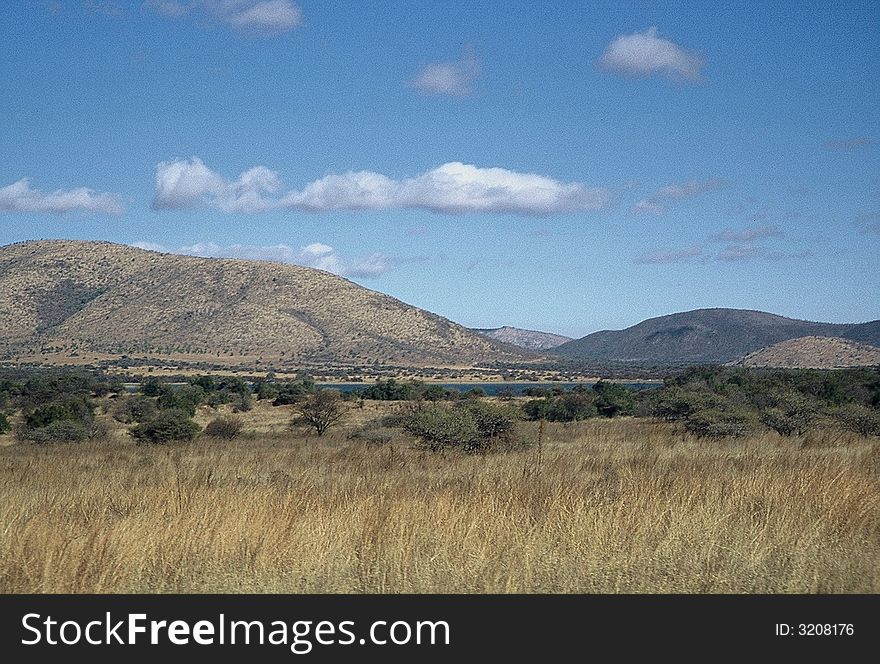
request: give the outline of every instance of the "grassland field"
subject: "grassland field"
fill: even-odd
[[[246,414],[244,435],[230,442],[202,437],[186,445],[135,445],[118,422],[105,439],[73,445],[8,444],[0,448],[0,593],[228,592],[487,593],[873,593],[880,592],[880,440],[820,428],[792,438],[767,432],[736,440],[697,440],[668,423],[645,419],[592,419],[571,424],[522,422],[523,435],[541,443],[525,451],[479,455],[427,452],[403,431],[384,444],[368,444],[349,435],[354,428],[402,405],[374,401],[349,411],[344,424],[321,437],[288,429],[291,409],[260,403]],[[219,413],[202,405],[196,418],[202,425]]]

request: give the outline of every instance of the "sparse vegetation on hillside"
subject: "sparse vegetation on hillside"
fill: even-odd
[[[0,247],[0,318],[7,323],[0,330],[0,341],[7,356],[55,357],[58,362],[86,356],[103,356],[131,363],[133,355],[233,365],[247,364],[390,365],[398,366],[471,365],[524,359],[526,355],[431,313],[416,308],[323,271],[292,265],[244,260],[210,259],[157,253],[105,242],[37,241]]]

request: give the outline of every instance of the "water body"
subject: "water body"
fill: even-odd
[[[439,384],[444,389],[455,390],[463,393],[476,388],[481,388],[487,396],[495,396],[503,392],[510,391],[516,396],[522,395],[525,390],[531,388],[538,388],[548,390],[559,388],[568,391],[579,385],[590,387],[595,383],[587,382],[511,382],[507,383],[485,382],[473,382],[469,383],[427,383],[427,385]],[[376,383],[316,383],[316,387],[334,389],[347,393],[363,390]],[[658,382],[621,382],[616,383],[632,390],[656,389],[663,385]]]

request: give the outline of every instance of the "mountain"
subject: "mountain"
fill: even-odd
[[[542,351],[554,348],[573,339],[569,337],[545,332],[522,329],[508,326],[504,326],[499,328],[485,329],[471,328],[474,332],[507,344],[533,351]]]
[[[0,358],[35,357],[53,353],[60,357],[133,355],[230,365],[249,363],[310,365],[472,366],[507,360],[520,361],[527,356],[518,349],[495,342],[450,321],[323,271],[299,266],[247,260],[210,259],[159,253],[105,242],[59,241],[32,241],[0,247]]]
[[[750,354],[731,364],[738,366],[786,368],[808,368],[827,369],[864,366],[880,366],[880,348],[863,344],[847,339],[828,337],[809,336],[783,341]]]
[[[550,351],[568,358],[657,364],[718,363],[729,362],[766,347],[787,340],[807,336],[840,337],[872,345],[880,345],[880,321],[858,324],[842,324],[820,323],[793,319],[758,311],[717,308],[695,310],[649,319],[626,329],[617,331],[600,331],[562,345]]]

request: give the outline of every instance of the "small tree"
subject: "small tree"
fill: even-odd
[[[816,415],[815,409],[807,399],[798,395],[778,399],[777,405],[761,412],[760,416],[761,422],[781,435],[785,436],[802,435],[806,432]]]
[[[599,380],[593,387],[596,394],[595,406],[600,415],[610,418],[619,415],[628,415],[632,414],[635,404],[633,394],[629,389],[620,385]]]
[[[160,443],[191,440],[198,434],[201,429],[198,424],[191,420],[188,412],[178,409],[167,409],[159,412],[154,418],[131,429],[131,433],[137,441],[151,443]]]
[[[0,434],[6,433],[11,430],[11,426],[5,414],[0,411]]]
[[[318,436],[322,436],[330,427],[340,422],[344,415],[344,411],[338,391],[327,389],[322,389],[313,394],[297,406],[298,417],[294,420],[294,424],[305,424],[315,429]]]
[[[143,395],[132,395],[117,401],[112,410],[112,415],[115,420],[128,424],[145,421],[152,418],[157,414],[158,410],[155,399],[150,398]]]

